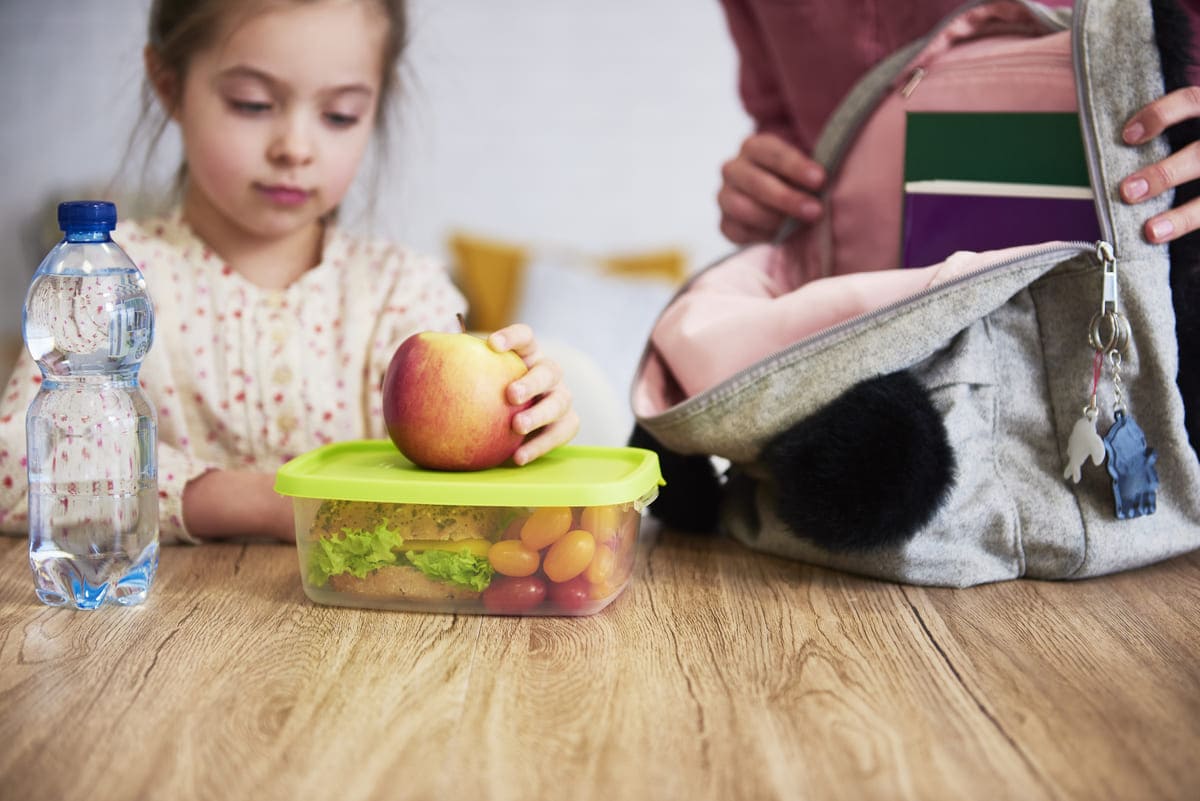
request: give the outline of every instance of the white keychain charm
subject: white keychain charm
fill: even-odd
[[[1074,425],[1067,448],[1067,465],[1063,472],[1064,479],[1069,479],[1077,484],[1081,479],[1081,468],[1084,462],[1090,458],[1093,465],[1097,466],[1103,463],[1106,453],[1104,441],[1096,431],[1097,409],[1092,405],[1084,408],[1084,414]]]

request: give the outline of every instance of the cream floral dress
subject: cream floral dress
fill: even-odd
[[[420,330],[457,330],[456,314],[465,311],[464,299],[439,264],[392,244],[359,240],[333,225],[326,231],[322,262],[283,290],[264,289],[250,283],[207,248],[176,212],[165,218],[120,224],[112,236],[138,265],[146,278],[156,317],[154,343],[140,371],[140,381],[157,414],[161,542],[195,542],[182,523],[181,498],[186,483],[213,467],[273,472],[291,457],[329,442],[386,436],[382,423],[380,382],[395,349],[406,336]],[[21,535],[27,531],[25,413],[38,388],[42,373],[24,350],[0,398],[0,531]]]

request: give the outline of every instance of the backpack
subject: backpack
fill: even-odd
[[[1141,223],[1170,206],[1170,196],[1129,207],[1116,194],[1119,179],[1169,153],[1165,140],[1130,148],[1119,141],[1125,119],[1164,92],[1162,30],[1187,23],[1142,0],[1076,0],[1074,11],[1015,0],[967,3],[924,37],[885,59],[856,85],[830,119],[813,153],[829,175],[822,220],[768,245],[745,247],[691,277],[658,317],[637,370],[630,398],[637,423],[631,443],[659,451],[667,484],[652,512],[683,528],[701,528],[714,513],[720,530],[755,550],[898,582],[958,587],[1016,578],[1078,579],[1145,565],[1200,547],[1200,463],[1188,438],[1187,421],[1179,358],[1195,359],[1194,343],[1180,340],[1173,300],[1180,303],[1182,266],[1172,273],[1172,249],[1144,241]],[[1021,247],[958,254],[919,269],[899,269],[905,114],[910,110],[1077,111],[1102,241],[1049,241]],[[712,455],[730,464],[720,480],[711,475]]]

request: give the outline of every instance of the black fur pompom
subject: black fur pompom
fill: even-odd
[[[658,454],[661,472],[666,484],[659,488],[658,498],[648,507],[650,514],[669,527],[693,533],[711,533],[716,530],[721,485],[712,461],[706,455],[683,455],[667,449],[640,426],[635,425],[628,445],[653,450]]]
[[[955,479],[954,455],[942,420],[922,386],[908,372],[898,372],[862,382],[813,415],[796,424],[769,442],[762,455],[776,483],[778,516],[797,534],[830,551],[848,552],[904,542],[932,517],[945,499]]]

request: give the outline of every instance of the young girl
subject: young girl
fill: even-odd
[[[144,273],[156,312],[155,339],[139,377],[157,412],[161,541],[170,543],[245,534],[294,539],[290,501],[273,493],[274,471],[292,456],[337,440],[384,437],[380,381],[399,342],[419,330],[456,330],[465,301],[437,265],[398,246],[356,239],[332,222],[394,89],[394,69],[406,39],[404,0],[154,0],[145,55],[148,84],[182,135],[184,154],[182,206],[161,219],[121,223],[113,235]],[[514,350],[530,369],[507,389],[511,403],[536,402],[513,419],[514,430],[526,436],[513,461],[524,464],[574,437],[579,423],[556,364],[542,355],[528,327],[517,323],[490,335],[494,350]],[[24,414],[37,390],[41,373],[25,352],[0,400],[0,530],[17,534],[27,530]]]

